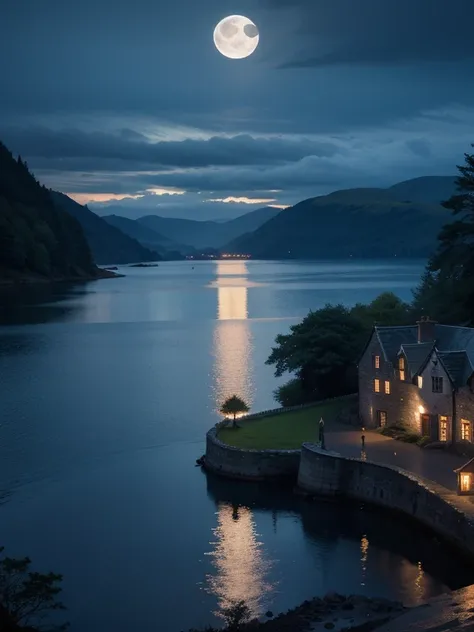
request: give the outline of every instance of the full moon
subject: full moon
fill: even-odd
[[[257,26],[251,20],[246,17],[238,15],[231,15],[221,20],[215,27],[213,36],[215,45],[219,52],[226,57],[233,59],[241,59],[250,56],[257,48],[259,41],[259,34]]]

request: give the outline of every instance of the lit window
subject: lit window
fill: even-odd
[[[375,357],[374,355],[374,367],[377,369],[381,368],[380,367],[380,356],[376,355]]]
[[[385,381],[385,394],[390,394],[390,383],[389,381]]]
[[[469,473],[462,473],[460,477],[460,487],[462,492],[466,492],[470,491],[471,487],[471,474]]]
[[[418,384],[418,388],[420,388],[421,389],[423,385],[423,378],[420,374],[417,379]]]
[[[401,371],[405,369],[405,361],[404,357],[400,357],[399,360],[399,370]]]
[[[469,421],[462,419],[461,422],[461,438],[462,440],[471,442],[472,441],[471,428],[471,424]]]
[[[405,380],[405,372],[404,370],[400,370],[400,380],[403,381]]]
[[[435,393],[443,393],[443,377],[433,376],[432,377],[432,392]]]
[[[447,442],[448,438],[448,418],[445,416],[440,416],[439,419],[439,440],[443,442]]]
[[[377,393],[381,392],[380,391],[380,381],[379,379],[375,379],[374,382],[374,391]]]

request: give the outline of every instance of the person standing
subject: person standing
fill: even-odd
[[[319,444],[321,448],[322,449],[326,449],[325,446],[324,427],[324,421],[322,417],[319,422]]]

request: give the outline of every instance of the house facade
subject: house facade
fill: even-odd
[[[359,411],[363,427],[372,428],[401,424],[411,432],[442,442],[474,442],[474,328],[440,325],[426,317],[413,326],[389,327],[375,326],[358,366],[359,386]]]

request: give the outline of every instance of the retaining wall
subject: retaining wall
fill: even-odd
[[[233,478],[247,480],[254,480],[297,479],[301,450],[254,450],[238,448],[224,444],[217,437],[218,428],[213,428],[206,434],[206,444],[205,467],[219,474]]]
[[[303,444],[301,452],[301,458],[298,476],[298,488],[310,494],[337,497],[348,497],[399,511],[419,521],[474,556],[474,506],[465,498],[460,497],[455,493],[435,483],[414,475],[400,468],[382,465],[371,462],[346,458],[336,453],[322,450],[311,444]]]

